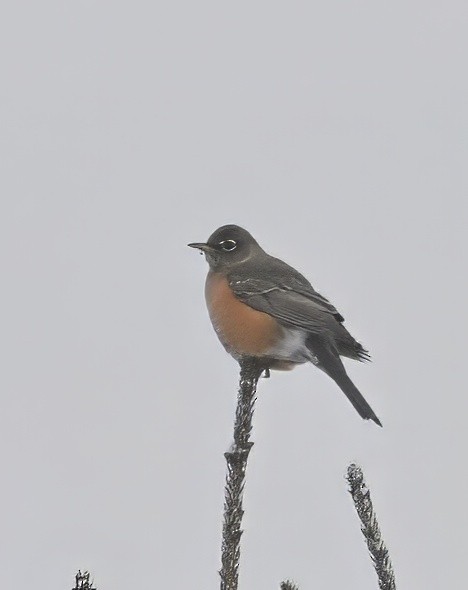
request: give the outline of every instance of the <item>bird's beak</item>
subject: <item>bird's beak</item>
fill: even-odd
[[[210,250],[212,249],[208,244],[204,243],[189,243],[188,246],[194,248],[198,249],[205,252]]]

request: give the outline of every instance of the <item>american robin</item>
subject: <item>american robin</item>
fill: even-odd
[[[311,362],[332,378],[345,394],[362,418],[372,420],[381,427],[381,422],[347,374],[340,356],[362,361],[370,360],[369,353],[351,335],[343,325],[344,318],[328,300],[317,292],[303,275],[281,260],[266,253],[248,231],[236,225],[226,225],[216,230],[205,243],[192,243],[188,246],[202,250],[210,267],[206,281],[205,292],[208,310],[214,328],[225,349],[237,360],[247,356],[259,359],[267,372],[271,369],[288,370],[301,363]]]

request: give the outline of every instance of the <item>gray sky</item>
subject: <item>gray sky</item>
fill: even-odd
[[[363,465],[396,570],[399,589],[465,589],[468,479],[466,469],[466,300],[468,84],[466,74],[468,14],[465,2],[244,2],[44,2],[10,2],[0,21],[1,103],[1,398],[0,562],[2,588],[70,588],[77,567],[92,569],[99,590],[168,587],[199,590],[218,587],[224,453],[230,443],[237,382],[237,366],[216,341],[204,307],[203,285],[207,264],[185,244],[206,239],[219,224],[237,223],[252,231],[266,250],[296,266],[345,315],[348,329],[370,349],[375,361],[368,366],[348,362],[349,372],[384,423],[384,430],[360,420],[335,384],[310,365],[261,382],[248,478],[241,578],[242,590],[268,590],[290,576],[304,589],[377,588],[343,477],[349,460]]]

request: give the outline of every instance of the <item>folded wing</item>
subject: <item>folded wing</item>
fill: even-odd
[[[261,279],[241,279],[233,277],[230,282],[230,286],[237,297],[252,308],[270,314],[282,323],[303,329],[315,334],[322,334],[328,330],[332,330],[333,325],[342,320],[336,309],[326,300],[314,291],[309,292],[299,286],[294,290],[289,286],[282,285],[278,286],[269,281]]]

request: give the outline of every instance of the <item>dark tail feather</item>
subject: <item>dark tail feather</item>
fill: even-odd
[[[382,426],[381,422],[363,396],[348,376],[343,369],[343,373],[336,375],[330,375],[335,381],[350,401],[359,414],[364,419],[372,419],[377,425]]]
[[[362,418],[373,420],[377,425],[382,426],[381,422],[363,396],[348,376],[339,356],[324,346],[317,346],[313,346],[313,353],[316,357],[318,361],[318,366],[334,380],[344,393]]]

